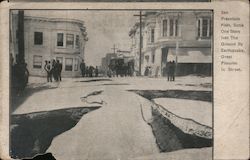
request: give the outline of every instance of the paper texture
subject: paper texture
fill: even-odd
[[[211,1],[213,2],[147,3],[68,3],[48,3],[2,2],[0,11],[1,31],[0,49],[1,53],[1,88],[0,153],[2,159],[16,159],[31,158],[38,155],[52,157],[56,159],[92,159],[96,160],[103,159],[191,159],[229,159],[249,159],[249,3],[245,1]]]

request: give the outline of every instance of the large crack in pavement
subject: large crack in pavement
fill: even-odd
[[[181,124],[184,126],[182,127],[181,127],[172,122],[171,119],[166,118],[165,116],[156,109],[152,109],[152,112],[153,120],[149,123],[152,128],[154,134],[156,139],[156,142],[161,152],[168,152],[182,149],[191,148],[196,148],[211,147],[212,145],[211,130],[207,127],[200,128],[199,124],[192,124],[196,127],[190,126],[190,124]],[[183,128],[188,128],[189,132],[184,132]],[[197,134],[196,132],[202,132],[201,134]],[[180,122],[178,123],[183,123],[184,122]],[[181,121],[180,118],[179,121]]]
[[[186,99],[193,100],[197,100],[209,102],[212,102],[212,91],[202,91],[184,90],[127,90],[133,92],[149,100],[151,100],[157,98],[165,97],[169,98]]]
[[[48,148],[52,142],[53,138],[70,129],[74,127],[82,117],[83,115],[100,108],[102,106],[92,106],[90,107],[84,107],[66,108],[57,110],[36,112],[32,113],[22,114],[13,114],[11,117],[11,123],[10,130],[11,136],[10,140],[11,145],[10,154],[12,158],[21,158],[32,157],[38,154],[45,153]]]
[[[141,112],[143,120],[149,125],[151,126],[154,135],[156,140],[156,143],[161,153],[162,152],[169,152],[184,149],[191,148],[195,148],[212,147],[212,128],[208,126],[199,123],[191,119],[187,119],[174,114],[166,109],[162,106],[154,102],[153,98],[166,97],[172,97],[184,99],[188,98],[197,100],[210,101],[210,97],[209,92],[203,91],[183,91],[182,94],[180,90],[160,91],[154,90],[156,91],[151,92],[151,90],[131,90],[141,96],[145,101],[142,100],[141,105]]]

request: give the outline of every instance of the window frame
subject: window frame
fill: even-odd
[[[171,18],[173,17],[169,18],[167,18],[162,20],[162,37],[179,37],[179,18],[175,17]]]
[[[42,56],[38,55],[33,55],[33,66],[32,64],[34,70],[35,69],[42,69],[42,64],[43,60]],[[35,57],[42,59],[39,61],[37,61]],[[38,65],[37,66],[37,64],[38,64]]]
[[[153,28],[151,28],[150,37],[150,42],[153,43],[155,42],[155,29]]]
[[[151,61],[153,65],[155,62],[155,54],[152,54],[152,61]]]
[[[78,49],[80,48],[80,36],[79,35],[75,35],[75,48]],[[79,38],[77,38],[77,37],[78,37]],[[78,39],[78,42],[77,40]]]
[[[211,18],[207,17],[199,17],[197,20],[197,38],[200,39],[207,39],[211,38],[212,34],[211,35],[212,31],[212,27],[211,22],[212,24]],[[204,26],[203,21],[204,22],[206,21],[207,24],[205,26],[206,26],[206,30],[204,30]]]
[[[167,37],[168,35],[168,19],[164,19],[162,22],[162,28],[163,26],[162,31],[162,35],[163,37]]]
[[[72,48],[74,48],[74,34],[70,33],[66,33],[66,48],[74,49]],[[73,36],[70,38],[73,40],[68,41],[70,40],[68,40],[69,36]],[[72,42],[72,44],[69,44],[67,43]],[[72,46],[71,47],[71,45],[72,45]]]
[[[56,43],[57,47],[63,47],[64,45],[64,33],[60,32],[60,33],[58,31],[57,36],[57,45]],[[62,43],[61,41],[62,45],[58,45],[59,41],[58,43],[58,40],[60,34],[62,35]]]
[[[65,58],[65,65],[64,70],[67,71],[73,71],[73,58]],[[68,65],[67,63],[67,60],[71,60],[72,64],[71,62],[71,65]],[[72,68],[71,69],[71,70],[67,68],[68,67]]]
[[[39,46],[43,45],[43,32],[39,31],[34,31],[34,45],[41,45]],[[39,35],[40,33],[41,35],[40,36],[42,37],[39,37]],[[38,36],[38,37],[37,38],[37,36]]]

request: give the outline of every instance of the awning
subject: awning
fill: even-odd
[[[176,61],[176,59],[178,63],[212,63],[212,59],[211,48],[178,48],[176,51],[176,48],[171,48],[170,50],[169,48],[168,54],[167,61]]]

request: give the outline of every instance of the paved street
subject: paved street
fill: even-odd
[[[150,126],[143,121],[140,109],[140,105],[135,96],[128,92],[119,90],[114,87],[109,87],[105,89],[104,98],[107,105],[105,105],[100,109],[87,115],[81,119],[76,127],[62,135],[63,136],[56,137],[48,151],[52,152],[59,159],[102,159],[106,160],[113,159],[122,159],[144,155],[148,155],[154,153],[158,153],[158,150]],[[64,145],[66,141],[68,145]],[[66,150],[70,154],[65,153]]]
[[[86,78],[64,79],[60,84],[52,83],[51,84],[45,83],[45,79],[31,77],[30,82],[30,87],[26,90],[37,90],[22,99],[26,99],[13,111],[13,114],[21,114],[42,111],[48,111],[58,109],[74,107],[83,107],[100,106],[102,107],[87,114],[82,117],[75,127],[55,137],[47,151],[52,153],[55,158],[61,160],[75,160],[90,159],[97,160],[102,159],[104,160],[133,159],[150,156],[154,155],[160,159],[166,158],[167,154],[160,154],[152,129],[145,121],[145,117],[150,111],[150,105],[146,106],[150,101],[128,90],[194,90],[211,91],[211,78],[191,77],[182,77],[173,82],[168,82],[163,78],[138,78],[133,77],[125,78],[115,78],[111,79],[105,78],[99,78],[95,79]],[[211,149],[202,148],[204,149],[193,149],[193,152],[186,152],[182,155],[194,154],[197,153],[197,156],[208,155],[204,157],[210,157]],[[183,113],[178,107],[178,113],[185,117],[185,109]],[[197,116],[188,113],[188,118],[194,118]],[[175,153],[181,157],[177,150]],[[161,103],[168,103],[162,100]],[[212,122],[205,122],[204,123],[209,124]],[[140,109],[143,104],[143,110]],[[210,121],[209,117],[206,121]],[[204,154],[199,154],[201,152]]]

